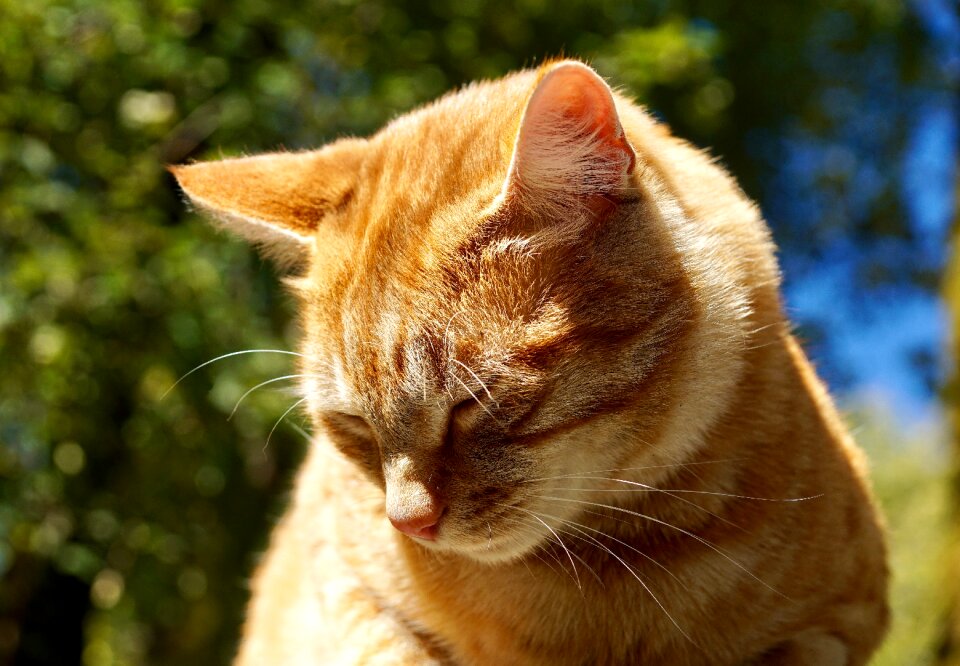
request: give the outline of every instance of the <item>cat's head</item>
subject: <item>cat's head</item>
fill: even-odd
[[[583,64],[563,60],[496,81],[474,85],[397,119],[369,139],[343,139],[315,152],[271,154],[174,168],[174,173],[193,202],[229,228],[266,247],[270,253],[302,268],[291,282],[302,303],[305,391],[312,421],[385,492],[385,515],[397,528],[425,546],[494,562],[518,556],[550,538],[552,528],[591,509],[583,473],[622,467],[662,434],[686,360],[689,332],[699,307],[665,223],[662,193],[627,138],[620,117],[629,104],[614,95],[599,76]]]

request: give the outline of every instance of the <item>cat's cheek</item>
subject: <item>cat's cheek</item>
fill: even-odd
[[[516,507],[524,505],[523,494],[525,487],[519,480],[528,463],[512,454],[510,447],[501,441],[474,441],[469,448],[462,446],[451,467],[450,480],[446,490],[449,508],[440,530],[441,539],[449,542],[454,549],[462,549],[465,555],[480,550],[483,559],[497,558],[505,533],[510,535],[507,541],[515,541],[518,522],[525,521],[522,511]]]

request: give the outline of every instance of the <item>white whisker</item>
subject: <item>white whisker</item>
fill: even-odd
[[[449,351],[450,347],[449,336],[450,328],[453,321],[460,315],[465,314],[465,310],[457,310],[449,319],[445,327],[443,337],[443,345],[445,350]]]
[[[716,491],[708,491],[688,489],[664,489],[639,482],[616,478],[589,476],[567,476],[563,479],[582,480],[595,480],[616,482],[639,487],[626,489],[593,489],[571,488],[551,488],[555,490],[586,492],[645,492],[680,493],[717,496],[730,498],[768,502],[801,502],[821,498],[823,494],[793,498],[768,498],[727,493]]]
[[[683,588],[689,590],[686,584],[682,581],[664,565],[646,553],[631,545],[617,538],[598,529],[568,519],[564,519],[541,512],[540,514],[560,521],[575,528],[579,531],[588,530],[610,539],[616,542],[641,556],[662,570]],[[592,512],[595,515],[603,515]]]
[[[497,404],[486,385],[472,369],[468,366],[455,358],[450,358],[452,362],[456,363],[462,367],[478,382],[485,392],[489,400],[496,405]]]
[[[286,417],[289,413],[309,398],[305,397],[297,401],[283,413],[279,419],[274,424],[269,433],[263,449],[264,453],[268,447],[273,434],[279,425]]]
[[[788,600],[790,598],[774,588],[750,571],[742,564],[718,547],[705,539],[694,533],[649,515],[619,507],[570,498],[543,496],[535,496],[541,499],[556,501],[563,501],[603,508],[637,516],[680,532],[700,542],[727,560],[749,576],[776,594]]]
[[[744,528],[730,520],[688,499],[678,496],[669,490],[651,489],[646,492],[652,492],[655,490],[682,503],[704,512],[714,518],[738,530],[744,530]],[[646,491],[641,488],[634,489],[611,489],[606,492],[644,492]],[[588,492],[594,489],[582,489]],[[602,491],[600,488],[595,490]]]
[[[560,575],[558,571],[550,563],[545,560],[538,554],[538,550],[551,557],[558,565],[561,571],[566,572],[568,576],[569,573],[558,556],[550,550],[539,548],[529,552],[533,555],[555,573]],[[523,521],[516,517],[507,517],[500,518],[503,520],[508,520],[529,527],[537,526],[531,521],[527,522]]]
[[[573,569],[573,573],[578,589],[582,590],[582,586],[580,582],[579,575],[572,556],[570,552],[559,536],[556,531],[534,513],[518,507],[515,507],[522,511],[528,513],[536,520],[540,523],[555,536],[558,542],[567,555]]]
[[[596,571],[581,557],[576,552],[571,551],[572,556],[583,565],[589,571],[602,587],[605,587],[602,579]],[[565,534],[573,538],[583,541],[584,537],[560,528],[556,528],[558,532]]]
[[[557,562],[560,567],[559,571],[549,562],[542,557],[538,552],[534,551],[530,553],[557,575],[561,575],[560,572],[565,570],[560,559],[556,555],[549,551],[543,550],[543,552],[553,558],[555,562]]]
[[[567,549],[557,533],[547,526],[547,529],[551,530],[552,534],[556,538],[557,542],[564,550],[568,556],[574,558],[585,566],[598,581],[602,587],[603,583],[602,580],[596,572],[577,554]],[[509,520],[516,523],[530,527],[535,527],[538,525],[531,520],[523,521],[516,517],[504,517],[505,520]],[[549,555],[561,566],[561,569],[569,574],[562,562],[552,551],[543,550]],[[525,512],[528,513],[542,525],[546,526],[546,524],[531,512],[527,511]],[[578,587],[578,590],[582,593],[583,591],[580,585],[578,577],[575,579],[571,575]],[[535,550],[530,552],[543,562],[543,560],[537,554]],[[576,568],[571,558],[571,564],[576,574]],[[520,507],[511,507],[515,509]],[[548,540],[552,543],[554,541]]]
[[[274,353],[301,357],[305,357],[305,355],[295,352],[285,350],[265,349],[255,349],[253,350],[244,350],[233,352],[216,357],[197,366],[182,376],[171,386],[165,391],[159,400],[162,400],[180,383],[195,372],[213,363],[232,357],[240,355],[256,353]]]
[[[729,459],[723,459],[685,463],[663,464],[634,467],[616,468],[574,472],[569,474],[545,477],[540,477],[523,480],[522,483],[528,483],[540,481],[548,481],[569,478],[580,475],[588,475],[606,473],[632,471],[638,471],[656,469],[663,469],[681,467],[689,467],[703,465],[718,464],[742,461],[744,458],[731,458]]]
[[[227,419],[230,421],[237,411],[240,405],[245,398],[253,392],[264,386],[277,382],[290,379],[314,376],[309,374],[292,374],[271,379],[260,383],[248,390],[239,398]]]
[[[421,376],[421,381],[422,401],[425,405],[427,402],[428,377],[427,368],[428,368],[426,355],[422,354],[420,357],[420,364],[421,368],[420,372]]]
[[[477,404],[490,416],[496,420],[496,418],[488,408],[479,399],[474,393],[457,375],[450,371],[449,374],[452,377],[466,390]]]
[[[527,562],[526,558],[524,558],[520,560],[530,575],[532,579],[536,582],[536,577],[533,572],[533,570],[532,570]]]
[[[683,636],[694,645],[696,645],[695,641],[687,634],[648,585],[643,581],[638,572],[623,559],[606,546],[593,538],[594,543],[613,557],[622,565],[626,568],[631,575],[635,578],[663,612],[670,621]],[[580,540],[587,540],[584,536]]]
[[[302,435],[308,442],[312,441],[312,435],[309,433],[301,426],[299,424],[293,423],[291,425],[295,431]]]

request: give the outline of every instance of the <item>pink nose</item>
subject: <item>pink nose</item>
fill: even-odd
[[[389,520],[396,529],[403,533],[413,537],[430,541],[435,540],[439,522],[445,510],[444,506],[437,503],[424,507],[420,511],[408,513],[399,518],[388,514]]]

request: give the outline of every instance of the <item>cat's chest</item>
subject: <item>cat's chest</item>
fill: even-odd
[[[681,589],[659,579],[653,571],[642,571],[635,562],[622,564],[623,574],[614,570],[590,572],[583,561],[575,559],[576,568],[546,552],[510,567],[465,569],[439,567],[431,558],[410,560],[394,539],[378,548],[379,557],[363,560],[361,577],[368,592],[390,611],[386,615],[442,645],[454,664],[575,664],[657,663],[662,655],[671,655],[673,663],[695,645],[675,625],[694,621],[683,614]],[[689,663],[697,663],[698,648],[694,650]],[[658,594],[651,597],[651,586],[658,588]],[[669,614],[664,609],[665,603],[671,606]],[[635,661],[636,655],[644,655],[640,662]]]

